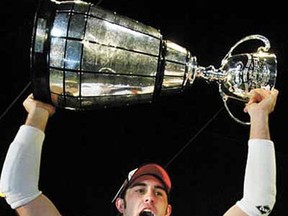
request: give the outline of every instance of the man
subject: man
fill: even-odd
[[[52,105],[43,103],[33,99],[32,95],[29,95],[23,104],[28,114],[25,124],[21,126],[7,153],[1,175],[0,184],[0,192],[10,206],[21,216],[57,216],[61,215],[55,206],[38,188],[39,173],[42,144],[45,136],[44,131],[49,118],[54,114],[55,109]],[[224,216],[265,216],[269,215],[274,206],[276,198],[276,169],[274,144],[270,137],[269,124],[269,114],[274,111],[278,94],[278,90],[274,89],[270,91],[262,89],[256,89],[251,91],[251,96],[243,111],[249,114],[251,123],[250,130],[250,138],[248,142],[248,151],[244,185],[243,197],[224,213]],[[130,172],[127,178],[113,200],[120,214],[124,216],[169,216],[172,212],[172,206],[169,202],[169,196],[171,189],[171,181],[165,169],[159,165],[155,164],[146,164]]]

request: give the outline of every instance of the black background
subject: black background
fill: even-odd
[[[51,118],[46,131],[46,138],[43,148],[39,188],[53,201],[64,216],[117,215],[111,200],[129,171],[144,162],[157,162],[167,167],[173,181],[172,201],[173,207],[173,215],[189,216],[194,215],[221,215],[242,196],[243,179],[247,152],[247,143],[249,128],[234,121],[225,109],[216,84],[197,80],[190,89],[182,94],[160,99],[154,103],[85,112],[76,112],[58,109],[55,115]],[[100,6],[159,29],[164,37],[188,49],[198,60],[199,65],[205,66],[212,65],[219,67],[222,59],[233,45],[243,37],[252,34],[262,34],[271,41],[271,51],[277,55],[278,69],[276,87],[280,92],[277,106],[270,119],[272,138],[275,142],[277,158],[277,187],[278,191],[277,202],[271,216],[287,215],[288,188],[287,184],[288,178],[287,173],[288,151],[286,146],[287,120],[287,47],[287,22],[279,4],[266,5],[262,2],[247,1],[224,3],[219,2],[193,1],[189,2],[181,0],[170,2],[143,0],[132,1],[124,0],[102,0]],[[29,53],[33,18],[37,4],[37,0],[22,0],[17,2],[13,1],[1,1],[0,28],[1,71],[0,100],[1,119],[0,124],[0,164],[2,165],[9,145],[26,116],[21,103],[32,90],[28,84],[30,80],[29,63]],[[10,209],[5,200],[0,199],[0,216],[15,215],[14,211]]]

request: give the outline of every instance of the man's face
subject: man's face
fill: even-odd
[[[168,204],[168,197],[164,187],[160,180],[150,175],[145,175],[136,179],[128,189],[127,189],[124,200],[122,198],[123,206],[121,210],[117,207],[120,212],[125,216],[138,216],[145,211],[150,213],[146,215],[159,216],[170,216],[172,208],[170,204]]]

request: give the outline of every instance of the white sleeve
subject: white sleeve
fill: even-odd
[[[259,139],[251,139],[248,143],[248,152],[246,168],[245,172],[244,185],[244,193],[242,199],[236,203],[244,212],[250,216],[265,216],[269,215],[273,208],[275,203],[276,197],[276,168],[275,153],[274,144],[271,140]]]
[[[0,183],[0,192],[5,198],[8,204],[14,209],[27,203],[31,201],[41,194],[41,191],[38,190],[38,186],[40,167],[41,154],[43,141],[45,136],[44,132],[34,127],[26,125],[22,125],[19,130],[13,141],[10,145],[5,159],[1,174]]]

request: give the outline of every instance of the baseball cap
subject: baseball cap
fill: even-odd
[[[112,201],[112,204],[116,199],[117,197],[121,197],[126,190],[135,180],[141,176],[146,175],[151,175],[157,178],[162,182],[167,193],[168,194],[170,193],[171,187],[171,181],[169,176],[166,170],[161,166],[157,164],[153,163],[149,163],[147,164],[141,165],[141,166],[137,168],[130,171],[127,177],[124,181],[122,185],[114,197]]]

